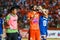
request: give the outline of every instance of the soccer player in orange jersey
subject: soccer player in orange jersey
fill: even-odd
[[[39,23],[39,13],[35,10],[37,10],[37,6],[35,6],[37,5],[33,6],[33,10],[30,11],[32,12],[29,12],[27,16],[28,16],[29,24],[30,22],[30,27],[29,31],[30,33],[29,32],[30,37],[29,35],[29,40],[41,40],[40,36]]]

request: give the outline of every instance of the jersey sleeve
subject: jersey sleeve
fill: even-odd
[[[10,19],[10,15],[7,15],[6,18],[6,20],[9,20]]]
[[[27,14],[28,19],[30,19],[30,13]]]

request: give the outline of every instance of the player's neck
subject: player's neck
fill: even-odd
[[[16,14],[11,13],[11,15],[15,16]]]
[[[36,13],[36,11],[32,11],[35,13]]]

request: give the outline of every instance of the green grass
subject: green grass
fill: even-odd
[[[54,39],[50,38],[52,39],[46,39],[49,40],[60,40],[60,39],[56,38]]]

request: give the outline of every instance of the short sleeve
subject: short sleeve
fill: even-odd
[[[10,15],[7,15],[6,18],[6,20],[9,20],[10,19]]]

